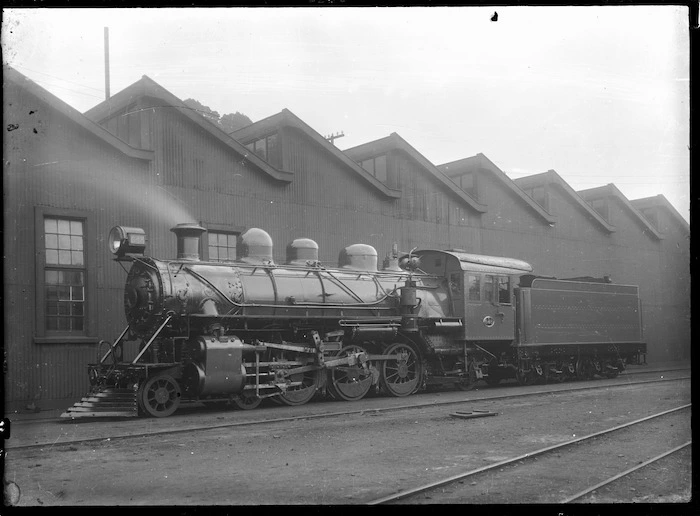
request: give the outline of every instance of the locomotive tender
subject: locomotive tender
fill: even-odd
[[[376,249],[366,244],[352,244],[341,251],[337,268],[323,266],[318,260],[318,244],[303,237],[288,245],[285,265],[273,263],[271,236],[254,227],[239,237],[239,259],[234,262],[204,262],[199,255],[202,226],[188,223],[175,226],[178,254],[176,260],[160,260],[145,256],[145,233],[140,228],[113,227],[109,245],[118,262],[131,262],[123,295],[128,326],[108,348],[99,363],[88,365],[91,393],[64,413],[63,417],[148,415],[162,418],[174,413],[184,400],[216,404],[231,403],[243,409],[256,408],[265,397],[287,405],[303,405],[319,392],[343,400],[359,400],[373,390],[402,397],[433,384],[452,384],[468,390],[483,378],[489,385],[514,376],[520,384],[618,375],[626,363],[638,363],[647,351],[641,335],[641,308],[636,287],[587,278],[567,280],[533,276],[530,264],[516,259],[469,254],[461,250],[415,250],[399,258],[396,246],[378,271]],[[140,343],[138,355],[124,361],[123,344],[128,341]]]

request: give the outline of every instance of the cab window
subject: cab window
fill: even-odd
[[[488,275],[484,277],[484,301],[493,303],[495,301],[494,296],[494,277]]]
[[[450,276],[449,284],[452,296],[455,299],[462,299],[461,273],[451,273]]]
[[[511,304],[510,278],[506,276],[507,277],[500,276],[498,279],[498,304]]]
[[[472,275],[467,275],[468,289],[468,299],[471,301],[480,301],[481,291],[481,280],[480,276]]]

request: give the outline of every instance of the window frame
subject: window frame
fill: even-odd
[[[538,185],[530,188],[527,193],[531,197],[533,201],[546,211],[549,211],[549,191],[546,185]],[[541,193],[541,203],[538,197],[537,193]]]
[[[258,157],[273,166],[279,168],[282,162],[279,131],[276,131],[254,139],[246,144],[245,147]],[[264,156],[261,156],[255,149],[261,141],[262,143],[261,147],[264,147]],[[275,144],[272,146],[273,152],[270,152],[270,144],[269,142],[271,138],[275,138]]]
[[[607,222],[611,224],[610,204],[608,198],[600,198],[596,199],[593,199],[588,202],[592,209]]]
[[[99,311],[98,306],[96,282],[96,267],[97,239],[95,235],[94,218],[88,210],[65,209],[37,206],[35,210],[35,299],[34,342],[38,344],[49,343],[92,343],[97,341],[97,331],[98,323],[97,318]],[[47,268],[62,270],[84,271],[83,331],[78,332],[51,330],[46,329],[46,289],[45,272]],[[46,249],[44,221],[46,217],[73,220],[80,220],[83,224],[83,267],[46,264]]]
[[[466,275],[465,287],[466,293],[466,298],[467,302],[476,303],[481,303],[482,293],[482,280],[483,274],[467,272]],[[476,291],[477,297],[472,298],[472,284],[471,280],[473,277],[476,281],[476,286],[478,287]]]
[[[489,302],[494,305],[501,306],[513,306],[513,296],[512,281],[510,275],[487,273],[483,275],[484,281],[482,291],[482,298],[484,302]],[[500,280],[506,280],[506,284],[508,285],[508,302],[502,302],[500,296],[501,290],[500,285],[504,283]],[[485,287],[490,284],[491,288],[489,289]],[[490,291],[490,296],[488,294]]]
[[[382,154],[370,157],[359,161],[358,163],[362,169],[363,169],[378,180],[384,184],[388,184],[389,180],[389,162],[387,154]],[[381,177],[379,177],[377,165],[378,159],[382,163],[381,170]],[[371,169],[367,167],[371,165]]]
[[[200,240],[200,256],[202,256],[203,261],[211,261],[209,254],[208,236],[210,232],[232,234],[236,235],[237,239],[244,232],[246,228],[242,226],[236,226],[223,224],[209,223],[200,223],[207,231]],[[236,252],[236,260],[239,260],[239,254],[238,243],[237,241]],[[218,261],[214,263],[235,263],[233,262],[220,262]]]
[[[475,200],[479,200],[479,183],[477,174],[473,172],[467,173],[461,175],[459,179],[459,185],[462,190]]]
[[[507,275],[497,275],[496,278],[496,287],[497,305],[513,305],[513,298],[512,285],[511,277]],[[505,302],[501,301],[501,291],[502,293],[501,284],[507,284],[508,301]],[[505,279],[505,283],[501,281]]]

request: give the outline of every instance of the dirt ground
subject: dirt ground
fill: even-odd
[[[195,431],[189,433],[102,441],[68,446],[60,445],[7,453],[5,477],[21,488],[20,506],[138,505],[357,504],[553,444],[690,402],[690,380],[675,382],[502,400],[498,399],[387,412],[367,411],[351,415]],[[668,480],[641,487],[633,501],[688,501],[690,453],[674,456],[666,464]],[[636,438],[639,446],[651,448],[691,439],[689,418],[672,426],[659,426],[657,430]],[[456,498],[448,503],[529,503],[515,492],[505,489],[483,502],[471,496]],[[553,474],[560,477],[573,467],[585,468],[589,479],[607,473],[594,462],[578,465],[563,458]],[[498,416],[475,419],[457,419],[449,415],[455,411],[486,410],[498,412]],[[603,492],[587,501],[610,501],[609,495]],[[352,406],[376,406],[377,401],[363,400]],[[337,410],[347,409],[348,404],[338,404]],[[177,417],[167,424],[178,424]]]

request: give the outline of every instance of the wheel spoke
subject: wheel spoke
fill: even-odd
[[[179,406],[180,400],[180,391],[179,386],[175,380],[169,375],[158,375],[147,380],[139,390],[139,403],[142,408],[148,415],[156,417],[165,417],[170,415],[175,412]]]
[[[396,356],[397,358],[384,361],[382,365],[381,386],[384,391],[393,396],[406,396],[412,393],[421,385],[422,375],[422,370],[418,355],[414,348],[406,344],[398,343],[389,347],[384,354]]]
[[[367,365],[364,367],[357,365],[342,366],[334,368],[329,371],[329,377],[328,390],[333,398],[348,401],[354,401],[362,398],[370,391],[372,384],[372,375]],[[341,349],[336,355],[337,358],[347,357],[352,354],[367,352],[364,348],[357,346],[348,346]]]

